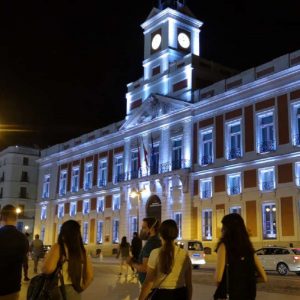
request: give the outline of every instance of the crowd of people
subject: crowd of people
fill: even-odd
[[[149,217],[143,219],[140,235],[136,231],[130,244],[125,235],[120,242],[117,256],[120,260],[120,274],[128,275],[129,266],[133,273],[138,275],[140,286],[140,294],[138,300],[191,300],[193,295],[192,278],[192,265],[187,251],[177,246],[175,242],[178,236],[178,228],[176,222],[171,219],[166,220],[161,223],[155,218]],[[254,300],[256,296],[256,282],[267,282],[266,274],[256,255],[243,220],[239,214],[233,213],[225,216],[222,221],[222,235],[216,247],[217,259],[215,276],[216,290],[213,296],[215,300],[227,299],[236,300]],[[91,283],[94,277],[92,263],[83,243],[79,223],[74,220],[69,220],[63,223],[57,240],[45,257],[41,267],[41,272],[45,274],[52,274],[60,266],[63,279],[63,294],[61,284],[59,281],[53,294],[57,300],[81,300],[81,294]],[[34,273],[38,272],[39,261],[43,254],[43,243],[37,234],[31,244],[28,236],[17,230],[16,225],[17,215],[15,207],[7,204],[1,211],[0,246],[0,300],[18,300],[21,284],[23,265],[24,280],[29,282],[28,271],[28,257],[30,253],[34,263]]]

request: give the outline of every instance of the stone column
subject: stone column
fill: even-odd
[[[183,123],[183,131],[182,150],[182,157],[183,161],[182,166],[185,167],[190,167],[192,164],[192,149],[193,145],[192,132],[192,118],[187,118],[189,119],[185,119]]]
[[[160,144],[159,151],[159,157],[160,171],[162,172],[166,172],[171,170],[171,164],[168,168],[168,163],[172,163],[171,162],[170,153],[170,129],[168,125],[166,126],[164,126],[161,130]],[[161,169],[161,165],[163,165],[162,167],[162,171]]]
[[[124,167],[125,179],[127,179],[131,168],[130,160],[131,152],[131,142],[130,138],[126,138],[125,140],[124,151]]]

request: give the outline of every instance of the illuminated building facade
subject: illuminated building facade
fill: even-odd
[[[270,244],[299,244],[300,238],[300,187],[300,51],[285,55],[260,66],[239,73],[200,58],[200,47],[199,36],[202,23],[196,19],[182,1],[161,1],[159,8],[153,8],[147,19],[142,25],[144,32],[144,74],[142,78],[128,85],[127,100],[127,114],[125,120],[44,150],[41,155],[35,232],[44,232],[44,243],[51,244],[56,240],[61,224],[71,218],[81,222],[84,241],[91,250],[100,247],[108,253],[124,234],[130,239],[144,216],[154,216],[161,220],[172,218],[178,223],[181,238],[203,240],[206,246],[213,247],[221,233],[221,218],[229,212],[240,213],[244,218],[255,245]]]

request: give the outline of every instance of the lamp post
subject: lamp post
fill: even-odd
[[[136,198],[137,196],[137,232],[139,232],[139,209],[141,197],[142,195],[146,190],[147,189],[143,188],[139,190],[138,190],[134,188],[133,188],[130,194],[130,195],[132,198]]]

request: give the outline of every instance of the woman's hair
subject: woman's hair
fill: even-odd
[[[78,292],[82,292],[81,283],[82,279],[84,283],[86,279],[86,267],[87,263],[86,252],[83,243],[80,230],[80,225],[77,221],[73,220],[69,220],[64,222],[61,228],[58,238],[58,243],[60,246],[61,252],[64,248],[64,244],[68,250],[68,273],[73,285],[74,289]]]
[[[162,246],[159,253],[159,269],[161,273],[168,274],[171,272],[174,261],[174,254],[175,250],[173,242],[178,236],[178,229],[177,225],[175,221],[171,219],[168,219],[161,223],[161,225],[159,229],[160,236],[162,237],[165,242]]]
[[[240,257],[249,256],[253,255],[254,249],[249,237],[244,221],[240,215],[236,213],[232,213],[223,217],[222,222],[223,226],[222,230],[223,234],[217,245],[217,251],[221,243],[225,244],[227,251],[227,255],[231,258],[235,258],[240,259]]]
[[[127,241],[126,236],[123,236],[120,244],[120,247],[126,247],[127,245]]]
[[[152,217],[147,217],[142,220],[145,222],[146,222],[149,229],[152,228],[154,229],[156,233],[158,232],[160,223],[156,218]]]

